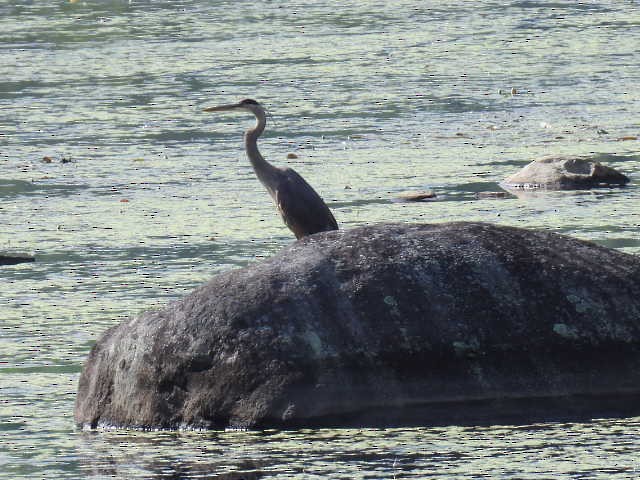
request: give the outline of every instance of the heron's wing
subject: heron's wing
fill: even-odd
[[[277,185],[275,198],[277,206],[285,222],[298,238],[318,232],[338,229],[337,223],[329,208],[315,190],[294,170],[287,168],[282,170],[283,175]]]

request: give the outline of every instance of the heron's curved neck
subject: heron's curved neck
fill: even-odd
[[[263,158],[258,149],[257,144],[257,140],[264,130],[266,125],[266,116],[262,111],[254,112],[257,121],[255,126],[245,132],[245,145],[247,155],[260,181],[266,186],[270,185],[274,173],[277,169]]]

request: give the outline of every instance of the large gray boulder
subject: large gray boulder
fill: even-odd
[[[161,311],[150,311],[107,330],[92,349],[80,378],[75,414],[77,425],[147,428],[177,428],[274,427],[421,424],[452,421],[465,416],[483,415],[490,420],[506,413],[546,412],[547,400],[562,411],[579,406],[599,415],[605,404],[637,408],[640,391],[640,258],[560,235],[480,223],[450,223],[430,225],[389,224],[320,233],[299,240],[266,261],[215,276],[211,281]]]
[[[514,174],[504,180],[503,185],[507,188],[525,189],[540,188],[552,190],[571,189],[581,189],[602,186],[622,186],[629,182],[629,178],[611,167],[603,165],[588,158],[577,156],[547,156],[533,161]]]

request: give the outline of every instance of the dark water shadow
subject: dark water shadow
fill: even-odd
[[[189,264],[207,262],[215,265],[220,262],[240,266],[245,266],[253,260],[246,254],[253,249],[258,257],[278,250],[283,247],[277,242],[270,243],[246,241],[239,242],[215,241],[202,241],[202,239],[191,239],[183,237],[165,237],[177,241],[171,245],[166,246],[144,245],[126,245],[121,248],[105,247],[98,244],[85,246],[80,253],[66,250],[38,253],[38,264],[70,263],[103,265],[112,262],[120,262],[130,260],[175,262]]]
[[[5,265],[17,265],[23,263],[31,263],[35,261],[35,257],[24,254],[18,254],[6,255],[0,254],[0,266]]]
[[[348,201],[338,201],[326,202],[332,208],[342,208],[359,207],[371,205],[382,205],[402,203],[405,204],[420,203],[473,201],[482,199],[501,198],[509,198],[514,196],[509,192],[502,188],[498,182],[470,182],[460,184],[439,186],[437,189],[415,189],[416,193],[427,191],[435,192],[435,196],[418,200],[407,199],[403,194],[411,193],[411,190],[401,189],[393,191],[374,192],[372,196]]]
[[[530,162],[532,160],[522,160],[500,159],[491,160],[486,162],[482,162],[474,163],[468,166],[474,167],[491,166],[514,166],[516,168],[520,168]]]
[[[393,198],[392,194],[385,194],[385,196],[378,195],[376,198],[367,198],[357,199],[349,201],[335,201],[327,202],[327,205],[331,208],[336,208],[334,209],[342,208],[359,207],[371,205],[382,204],[388,204],[392,203]]]
[[[125,272],[133,275],[131,268],[142,278],[151,276],[156,277],[165,275],[168,271],[183,270],[200,270],[205,278],[233,268],[241,268],[270,257],[294,240],[287,237],[280,237],[267,241],[260,240],[230,241],[204,240],[200,237],[192,239],[184,236],[175,238],[175,242],[170,245],[125,245],[121,248],[106,247],[100,244],[84,245],[77,251],[63,249],[45,252],[36,252],[36,262],[26,265],[8,266],[2,267],[2,274],[6,281],[28,280],[33,281],[44,281],[57,275],[73,275],[83,278],[92,279],[109,278],[116,272]],[[90,289],[93,282],[88,281],[83,283],[83,288]],[[194,280],[193,288],[203,280]],[[253,257],[246,252],[254,252]],[[153,295],[154,290],[150,290],[149,295]],[[135,290],[140,295],[144,294]]]
[[[624,155],[613,153],[594,153],[587,155],[580,155],[580,157],[596,162],[599,162],[608,165],[617,163],[622,164],[626,162],[640,162],[640,154]],[[473,163],[470,167],[495,166],[515,166],[514,170],[522,167],[540,157],[532,157],[532,158],[524,160],[501,159],[499,158],[485,162]],[[548,156],[554,156],[552,154]]]
[[[14,198],[20,196],[26,196],[63,197],[73,195],[79,191],[88,189],[89,185],[79,184],[57,184],[35,183],[22,180],[0,179],[0,200]]]
[[[496,182],[486,182],[478,181],[458,184],[449,186],[445,186],[438,190],[438,201],[452,201],[454,202],[467,201],[504,199],[513,198],[512,192],[507,191]]]
[[[629,192],[630,188],[628,185],[622,185],[600,186],[589,188],[555,188],[545,187],[523,188],[514,187],[506,184],[498,183],[499,187],[513,195],[521,199],[525,199],[548,198],[549,196],[566,197],[570,196],[573,197],[586,196],[600,200],[604,200],[608,197],[625,194]]]
[[[612,249],[635,248],[640,248],[640,239],[624,238],[604,238],[592,240],[593,242],[598,244]]]
[[[608,164],[619,163],[623,164],[627,162],[640,162],[640,154],[624,155],[613,153],[596,153],[585,157],[595,161],[600,162],[604,164]]]

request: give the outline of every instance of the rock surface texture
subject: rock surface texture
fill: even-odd
[[[548,156],[531,162],[518,172],[505,179],[503,183],[504,187],[513,188],[578,189],[602,186],[617,186],[624,185],[629,182],[629,178],[612,168],[586,158],[574,156]]]
[[[640,394],[640,258],[556,234],[478,223],[450,223],[429,225],[388,224],[315,234],[296,242],[266,261],[222,274],[161,311],[150,311],[107,330],[92,349],[80,378],[75,413],[76,424],[87,427],[180,428],[355,426],[442,423],[472,411],[475,404],[490,418],[508,411],[508,402],[528,399],[516,409],[543,409],[543,398],[557,403],[561,410],[590,400],[621,399]]]

